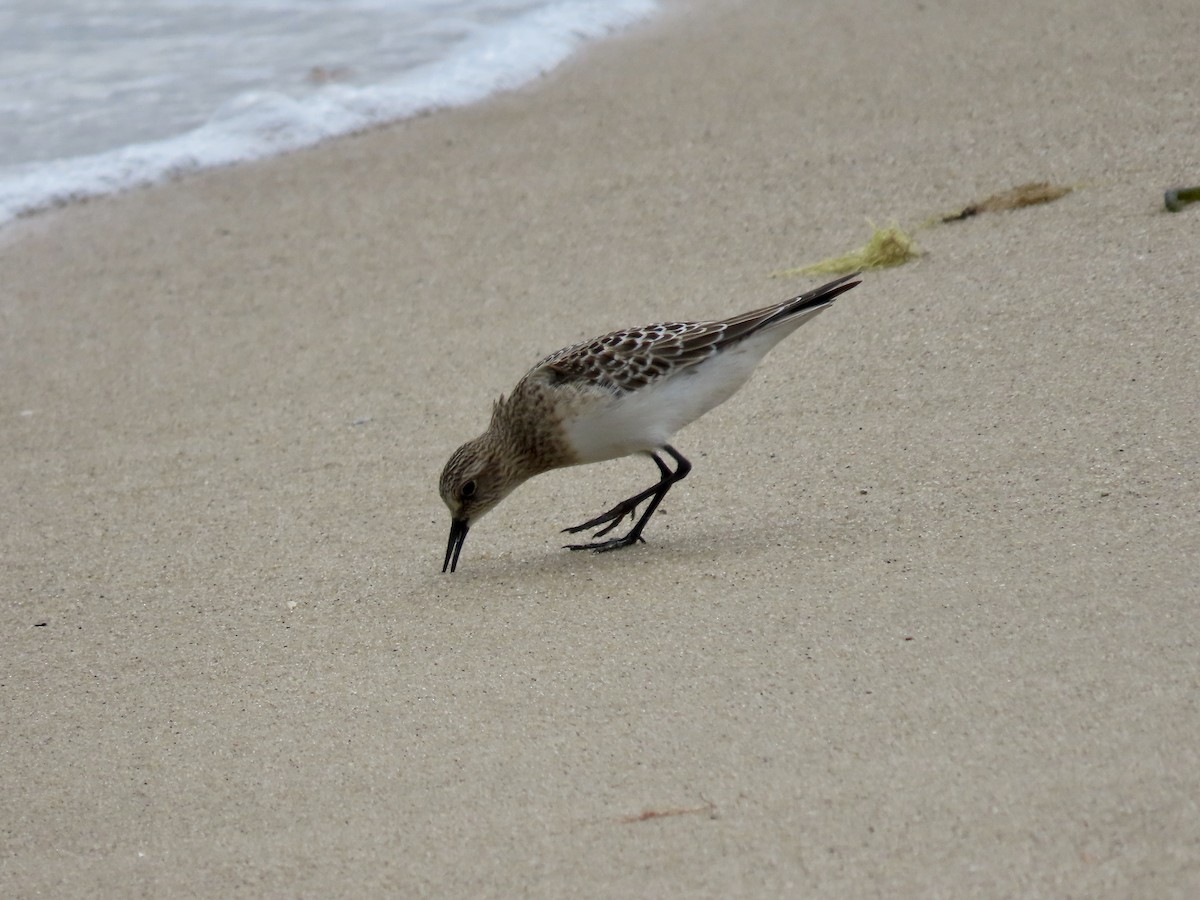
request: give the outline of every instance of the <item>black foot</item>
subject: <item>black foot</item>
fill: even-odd
[[[655,452],[649,454],[660,471],[661,478],[659,482],[638,494],[623,501],[607,511],[580,525],[563,529],[567,533],[576,533],[603,525],[592,537],[600,538],[611,532],[627,517],[633,519],[636,515],[636,509],[644,501],[649,501],[643,513],[627,534],[622,537],[585,544],[564,545],[566,549],[606,552],[626,547],[642,541],[641,534],[646,524],[672,485],[686,476],[691,468],[690,463],[669,445],[662,449],[676,461],[677,467],[673,472]]]
[[[578,533],[608,523],[606,527],[596,533],[594,537],[601,537],[607,534],[617,527],[625,517],[634,518],[636,507],[650,494],[642,495],[641,494],[621,502],[611,509],[588,521],[579,525],[563,529],[563,533]]]
[[[565,545],[565,549],[574,550],[591,550],[598,553],[620,549],[640,542],[644,543],[644,539],[639,535],[630,533],[622,537],[593,543]]]

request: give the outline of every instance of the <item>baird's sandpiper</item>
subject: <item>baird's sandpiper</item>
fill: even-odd
[[[674,433],[735,394],[771,348],[805,322],[830,306],[839,295],[859,284],[856,272],[787,301],[719,321],[656,324],[616,332],[565,348],[538,362],[518,383],[510,395],[495,402],[488,430],[453,453],[440,476],[440,493],[453,518],[442,572],[455,570],[470,526],[528,478],[554,468],[597,462],[637,453],[648,454],[660,470],[660,481],[601,514],[564,532],[574,533],[602,526],[592,537],[603,538],[645,501],[650,501],[629,532],[620,538],[567,546],[571,549],[613,550],[639,542],[645,526],[670,488],[688,474],[692,465],[668,442]],[[675,463],[673,471],[658,454],[666,453]]]

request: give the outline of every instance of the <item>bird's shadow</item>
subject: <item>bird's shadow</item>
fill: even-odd
[[[559,550],[549,549],[544,553],[531,552],[515,563],[549,575],[586,571],[607,571],[614,567],[628,566],[631,562],[693,565],[701,562],[707,568],[720,567],[724,561],[744,560],[797,547],[814,547],[827,545],[831,539],[838,540],[827,522],[801,519],[784,524],[765,522],[738,527],[736,531],[722,530],[720,526],[664,530],[648,535],[644,543],[616,550],[601,552],[586,549],[572,550],[565,547]]]

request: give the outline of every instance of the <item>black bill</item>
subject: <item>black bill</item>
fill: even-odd
[[[469,522],[464,519],[452,519],[447,549],[443,569],[443,574],[448,570],[454,572],[457,566],[459,556],[469,530]]]

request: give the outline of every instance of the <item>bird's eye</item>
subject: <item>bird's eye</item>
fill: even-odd
[[[477,487],[475,480],[470,480],[463,485],[460,492],[462,498],[465,499],[472,497],[476,493]]]

